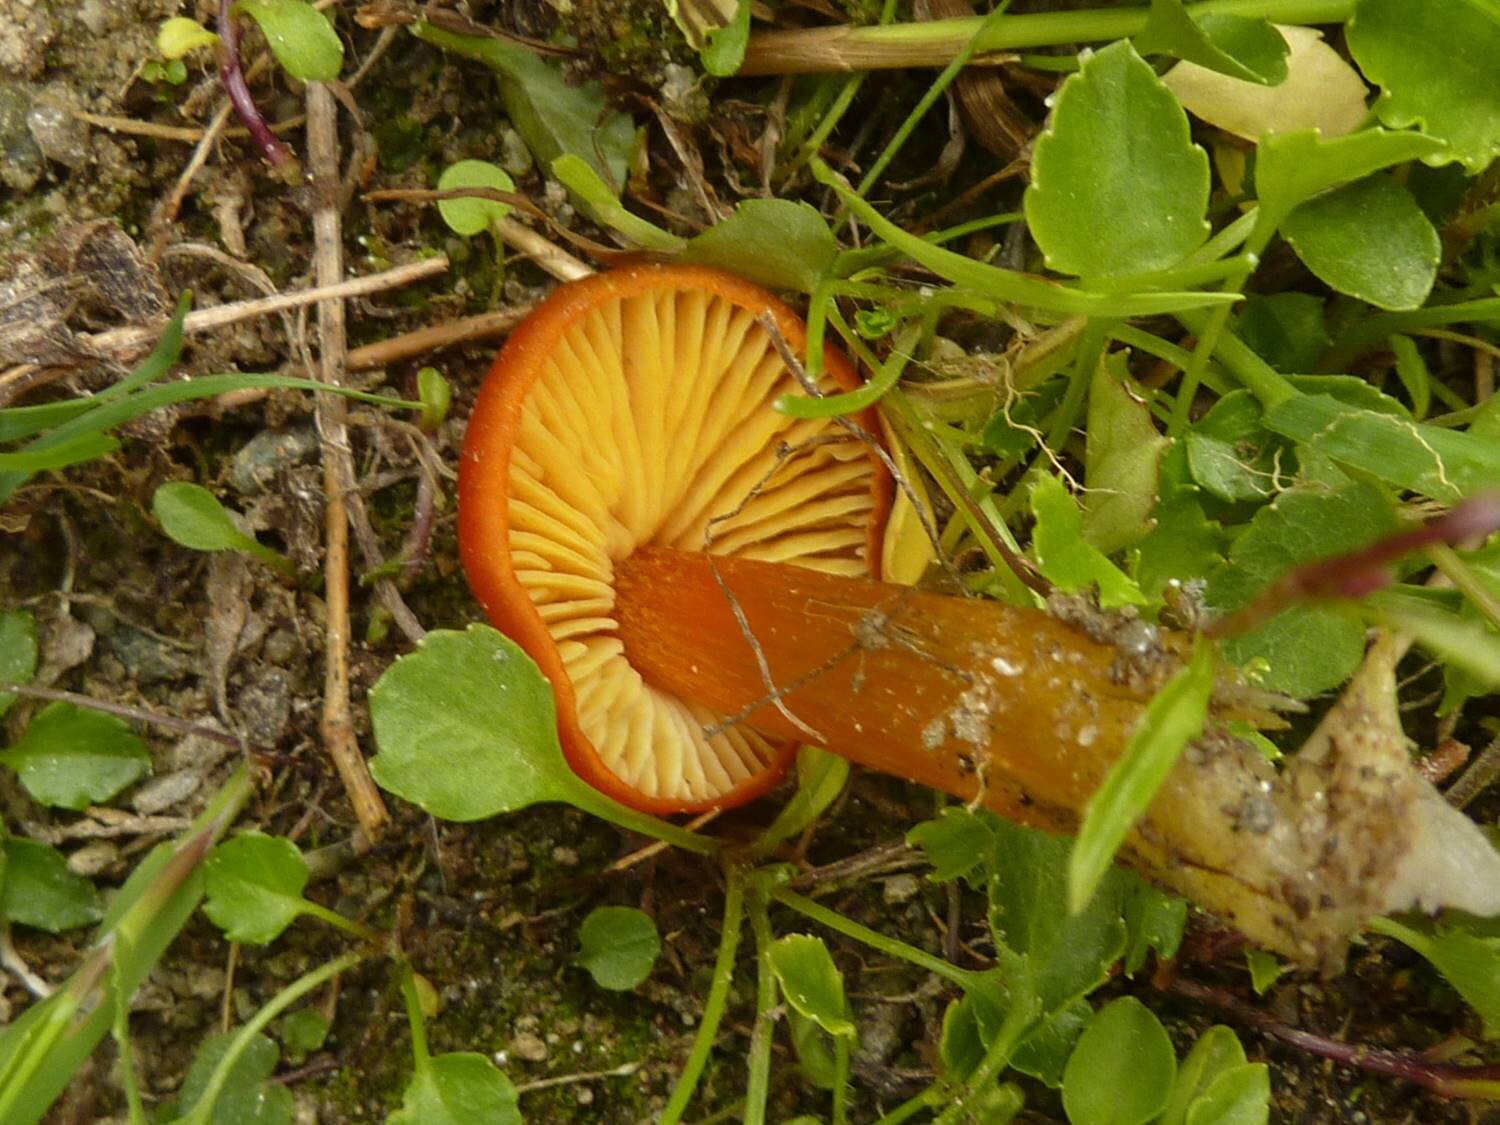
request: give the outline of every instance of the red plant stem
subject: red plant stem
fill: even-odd
[[[1418,1054],[1343,1042],[1292,1027],[1224,990],[1177,977],[1166,987],[1170,991],[1219,1009],[1252,1029],[1288,1045],[1343,1065],[1408,1081],[1441,1096],[1489,1098],[1500,1098],[1500,1065],[1464,1067],[1435,1062]]]
[[[1293,604],[1325,598],[1358,598],[1382,588],[1392,580],[1389,565],[1413,552],[1437,544],[1451,544],[1492,533],[1500,526],[1500,492],[1490,491],[1471,496],[1446,513],[1419,526],[1384,537],[1361,549],[1303,564],[1291,570],[1245,607],[1209,625],[1205,631],[1214,636],[1233,636],[1257,626]]]
[[[220,81],[236,113],[261,151],[264,159],[273,167],[282,168],[291,157],[290,150],[275,136],[257,108],[241,67],[239,31],[232,12],[234,0],[219,0],[218,13],[218,26],[220,41],[216,51]]]

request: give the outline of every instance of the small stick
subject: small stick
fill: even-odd
[[[351,493],[354,474],[346,421],[347,405],[338,395],[319,395],[315,418],[322,443],[325,498],[325,594],[326,610],[324,703],[320,727],[322,737],[346,790],[367,846],[374,841],[389,816],[356,740],[351,709],[347,649],[350,634],[347,494]],[[342,275],[341,223],[337,207],[339,178],[335,100],[324,83],[307,84],[308,149],[313,185],[318,201],[313,217],[316,280],[325,285],[334,285]],[[334,296],[318,302],[321,381],[336,386],[342,377],[346,344],[343,300]]]
[[[197,736],[242,750],[247,748],[243,739],[236,735],[219,729],[176,717],[104,700],[73,692],[13,683],[0,683],[0,695],[8,694],[52,702],[66,702],[81,708],[111,715],[126,720],[159,727],[182,734]]]
[[[381,341],[349,350],[346,359],[346,371],[357,371],[375,368],[486,337],[506,334],[532,310],[527,306],[493,311],[437,325],[429,326]]]

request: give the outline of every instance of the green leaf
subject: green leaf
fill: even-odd
[[[338,77],[343,61],[343,44],[328,17],[303,0],[238,0],[235,9],[249,16],[258,24],[278,62],[293,77],[301,81],[331,82]]]
[[[423,1061],[404,1091],[402,1107],[387,1118],[387,1125],[507,1125],[522,1125],[517,1091],[507,1076],[496,1068],[488,1058],[478,1053],[463,1052],[438,1055]]]
[[[1274,85],[1286,79],[1288,46],[1284,38],[1267,20],[1211,13],[1193,19],[1180,0],[1152,0],[1146,28],[1131,39],[1141,55],[1165,54],[1241,80],[1266,85]]]
[[[1147,953],[1153,950],[1164,960],[1176,956],[1186,928],[1188,908],[1186,900],[1138,882],[1127,895],[1124,913],[1127,930],[1127,945],[1124,962],[1124,971],[1131,976],[1144,965]]]
[[[1259,949],[1248,949],[1246,953],[1246,964],[1250,975],[1252,988],[1256,995],[1263,995],[1286,970],[1273,954]]]
[[[1302,130],[1263,137],[1257,149],[1255,185],[1259,201],[1259,216],[1249,244],[1259,251],[1297,205],[1320,193],[1367,176],[1386,167],[1445,152],[1444,143],[1419,134],[1370,129],[1325,141],[1316,130]]]
[[[1083,519],[1077,505],[1059,478],[1043,475],[1032,489],[1031,500],[1036,522],[1033,538],[1033,548],[1038,570],[1064,593],[1079,593],[1097,586],[1101,605],[1107,608],[1144,603],[1145,597],[1134,583],[1083,537]]]
[[[1277,371],[1287,374],[1313,370],[1331,341],[1324,315],[1324,300],[1311,294],[1289,291],[1270,294],[1253,294],[1248,297],[1238,320],[1237,335]]]
[[[36,671],[38,649],[35,622],[31,614],[25,611],[17,610],[0,613],[0,683],[29,684]],[[0,716],[4,715],[17,697],[13,693],[0,693]]]
[[[1486,1037],[1500,1040],[1500,937],[1476,935],[1458,927],[1436,926],[1425,921],[1415,921],[1410,925],[1385,918],[1376,918],[1369,921],[1370,929],[1402,942],[1431,963],[1477,1013],[1483,1021]]]
[[[1201,1034],[1179,1067],[1171,1096],[1156,1125],[1185,1125],[1189,1109],[1217,1078],[1246,1065],[1246,1057],[1242,1046],[1232,1029],[1224,1025],[1214,1025]]]
[[[103,915],[102,897],[90,881],[69,871],[66,857],[54,848],[36,841],[8,836],[3,843],[4,861],[0,883],[0,918],[55,933],[97,922]]]
[[[62,468],[102,457],[118,448],[118,442],[106,434],[88,433],[49,445],[45,448],[23,450],[18,452],[0,452],[0,471],[31,474],[37,472]]]
[[[0,762],[16,771],[28,794],[39,803],[78,811],[91,804],[108,801],[139,778],[149,769],[150,757],[143,743],[120,718],[61,702],[51,703],[32,719],[18,743],[0,753]]]
[[[180,59],[195,50],[206,47],[213,47],[219,43],[220,37],[209,30],[196,20],[186,17],[173,17],[164,21],[159,28],[156,43],[158,52],[166,59]]]
[[[1072,1125],[1143,1125],[1160,1113],[1168,1101],[1176,1071],[1176,1061],[1170,1040],[1156,1017],[1135,997],[1121,997],[1102,1009],[1084,1032],[1068,1062],[1063,1079],[1063,1104]]]
[[[1269,1119],[1271,1090],[1268,1068],[1263,1062],[1237,1067],[1217,1076],[1202,1095],[1193,1102],[1187,1114],[1186,1125],[1266,1125]]]
[[[1067,1062],[1094,1011],[1085,1000],[1077,999],[1048,1016],[1018,1046],[1010,1061],[1012,1069],[1037,1079],[1053,1090],[1061,1086]]]
[[[1432,393],[1432,376],[1415,341],[1409,336],[1397,333],[1388,337],[1388,343],[1395,358],[1397,374],[1411,401],[1413,416],[1419,421],[1425,417],[1430,409]]]
[[[419,21],[409,28],[416,37],[428,43],[487,65],[497,74],[502,103],[509,118],[541,167],[550,168],[558,157],[570,153],[588,162],[606,183],[624,184],[629,157],[636,143],[632,119],[610,109],[602,86],[596,81],[570,86],[557,63],[544,60],[525,47],[502,39],[460,35]]]
[[[1068,911],[1067,878],[1070,842],[995,819],[996,840],[989,891],[990,923],[997,945],[1028,959],[1045,1013],[1055,1012],[1092,991],[1107,979],[1109,968],[1124,952],[1127,931],[1121,914],[1127,883],[1124,873],[1110,872],[1086,909],[1076,914]]]
[[[209,1119],[213,1125],[288,1125],[293,1117],[294,1101],[290,1091],[285,1085],[268,1081],[278,1063],[279,1051],[275,1043],[264,1035],[255,1035],[230,1069],[228,1078],[219,1092]],[[216,1067],[238,1033],[228,1032],[209,1037],[198,1047],[183,1083],[179,1097],[178,1112],[183,1116],[189,1114],[202,1098]]]
[[[787,1013],[788,1028],[802,1075],[813,1085],[820,1089],[833,1090],[838,1080],[838,1072],[830,1038],[817,1022],[803,1015],[794,1008],[788,1008]]]
[[[797,752],[796,763],[798,786],[791,799],[784,804],[774,820],[757,839],[753,846],[756,855],[765,855],[783,841],[806,830],[837,798],[843,790],[849,775],[849,764],[847,760],[812,746],[800,746]]]
[[[1500,689],[1500,636],[1480,621],[1462,618],[1442,610],[1413,605],[1387,608],[1382,598],[1378,595],[1372,599],[1380,608],[1380,618],[1391,627],[1409,634],[1423,647],[1446,663],[1447,668],[1464,673],[1482,690]]]
[[[628,211],[619,201],[615,191],[600,178],[593,166],[570,152],[559,157],[551,165],[551,174],[573,193],[597,221],[624,234],[644,249],[671,253],[681,250],[686,244],[685,240]]]
[[[378,784],[441,818],[467,822],[549,801],[564,802],[618,825],[700,853],[714,851],[715,842],[614,802],[575,776],[563,755],[557,734],[551,687],[524,651],[490,626],[472,625],[464,632],[436,630],[427,634],[414,651],[390,666],[368,695],[378,752],[369,765]]]
[[[845,999],[842,976],[822,940],[809,935],[791,934],[778,939],[769,948],[770,966],[788,1003],[797,1011],[813,1021],[831,1035],[853,1037],[855,1033]]]
[[[580,928],[579,936],[581,948],[576,959],[591,975],[600,987],[617,991],[627,991],[636,987],[648,977],[660,952],[661,944],[655,924],[643,911],[629,907],[607,906],[591,910]]]
[[[1062,85],[1047,130],[1035,141],[1031,182],[1024,196],[1025,218],[1051,269],[1089,279],[1145,273],[1175,265],[1206,240],[1209,229],[1205,219],[1210,183],[1208,155],[1191,141],[1187,117],[1180,104],[1128,43],[1119,41],[1094,54]]]
[[[1500,446],[1482,436],[1412,421],[1409,417],[1383,414],[1342,403],[1327,395],[1305,394],[1289,397],[1267,411],[1263,419],[1266,428],[1296,440],[1339,463],[1397,487],[1450,503],[1475,492],[1500,486]]]
[[[987,422],[978,439],[981,447],[986,451],[1000,457],[1018,459],[1034,448],[1045,428],[1043,423],[1062,400],[1069,380],[1056,377],[1004,404]]]
[[[309,905],[302,895],[310,874],[297,846],[285,838],[250,831],[217,845],[205,863],[206,876],[204,913],[233,941],[264,945],[279,936]]]
[[[512,205],[495,200],[474,197],[446,199],[438,201],[438,209],[445,224],[456,233],[465,237],[480,234],[513,211]],[[471,188],[483,188],[512,193],[516,187],[511,176],[498,166],[483,160],[463,160],[446,167],[438,179],[437,190],[444,191]]]
[[[1216,522],[1208,519],[1201,504],[1192,498],[1176,497],[1163,501],[1152,513],[1152,532],[1136,547],[1135,580],[1148,600],[1158,599],[1170,583],[1203,579],[1222,563],[1221,552],[1224,535],[1222,527]]]
[[[435,432],[446,419],[451,406],[452,394],[451,385],[438,369],[425,365],[417,371],[418,396],[422,404],[421,427],[428,432]]]
[[[693,238],[679,258],[679,262],[719,267],[773,290],[798,290],[809,294],[831,275],[839,246],[821,215],[806,202],[777,199],[751,199],[740,202],[731,216]]]
[[[331,1026],[328,1020],[316,1008],[308,1007],[291,1012],[279,1021],[278,1032],[288,1062],[298,1066],[326,1042]]]
[[[569,801],[581,785],[563,758],[558,744],[552,689],[527,655],[509,639],[485,626],[471,626],[466,632],[434,631],[427,634],[415,652],[397,661],[384,673],[368,696],[378,752],[370,763],[371,774],[381,786],[446,820],[471,821],[549,801]]]
[[[1382,89],[1373,109],[1382,122],[1394,128],[1416,127],[1451,146],[1451,155],[1474,173],[1482,171],[1500,151],[1500,90],[1494,80],[1494,60],[1500,57],[1500,14],[1489,0],[1428,0],[1418,5],[1399,0],[1360,0],[1347,27],[1348,47],[1365,75]]]
[[[1150,515],[1156,503],[1159,460],[1169,441],[1157,432],[1148,406],[1129,387],[1125,353],[1117,352],[1098,367],[1089,392],[1086,449],[1083,538],[1105,555],[1135,544],[1150,531]]]
[[[1215,657],[1213,646],[1198,638],[1189,661],[1152,699],[1122,754],[1088,804],[1068,862],[1069,908],[1075,913],[1084,908],[1110,866],[1120,845],[1144,812],[1187,744],[1202,732],[1214,683]]]
[[[196,483],[178,481],[161,484],[153,495],[152,509],[165,534],[180,545],[199,551],[246,550],[252,545],[261,546],[254,539],[239,529],[228,512],[211,492]]]
[[[706,31],[706,42],[699,54],[706,72],[717,77],[726,77],[736,73],[743,61],[750,34],[751,0],[738,0],[734,17],[726,26]]]
[[[1359,548],[1397,528],[1390,504],[1378,488],[1366,483],[1351,483],[1332,489],[1319,485],[1299,485],[1280,494],[1272,503],[1261,508],[1231,548],[1226,566],[1210,577],[1205,599],[1216,611],[1229,612],[1242,607],[1298,564]],[[1365,626],[1357,617],[1338,608],[1302,605],[1291,608],[1223,646],[1226,659],[1241,666],[1253,661],[1265,669],[1258,682],[1264,687],[1303,699],[1338,686],[1355,670],[1363,654]]]
[[[921,848],[927,861],[934,869],[928,878],[940,883],[967,876],[984,866],[995,845],[996,837],[991,825],[994,820],[993,815],[983,810],[972,811],[960,806],[946,806],[935,819],[922,822],[907,832],[907,845]]]
[[[1377,174],[1322,194],[1299,204],[1282,222],[1282,234],[1312,272],[1334,289],[1386,310],[1418,309],[1426,300],[1435,280],[1442,247],[1437,232],[1410,193],[1387,174]]]

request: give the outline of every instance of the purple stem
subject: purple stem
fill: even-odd
[[[219,0],[218,13],[218,28],[220,39],[217,49],[217,57],[220,80],[235,111],[257,145],[267,163],[276,168],[282,168],[291,158],[290,150],[277,139],[257,108],[241,67],[239,31],[232,12],[234,0]]]
[[[1168,986],[1170,991],[1222,1010],[1250,1028],[1310,1054],[1348,1066],[1405,1080],[1442,1096],[1490,1099],[1500,1097],[1500,1065],[1458,1066],[1432,1061],[1419,1054],[1343,1042],[1286,1025],[1268,1013],[1252,1006],[1226,991],[1177,977]]]
[[[1211,625],[1206,631],[1214,636],[1231,636],[1251,629],[1293,604],[1322,598],[1358,598],[1386,586],[1392,579],[1391,564],[1412,552],[1440,543],[1454,543],[1489,534],[1500,528],[1500,492],[1484,492],[1467,499],[1443,515],[1411,529],[1390,535],[1358,550],[1303,564],[1290,571],[1245,607]]]

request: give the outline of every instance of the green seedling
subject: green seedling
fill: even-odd
[[[235,550],[249,554],[286,575],[295,576],[295,569],[288,559],[241,530],[230,514],[211,492],[199,485],[189,482],[169,482],[158,487],[153,497],[152,510],[167,536],[179,544],[194,550],[208,552]]]
[[[42,805],[77,810],[112,799],[146,773],[150,766],[150,756],[140,738],[120,718],[64,702],[53,702],[35,716],[15,745],[0,751],[0,763],[14,770],[29,795]]]
[[[599,907],[589,913],[579,930],[580,948],[574,960],[586,970],[600,987],[615,991],[629,991],[644,981],[649,975],[660,953],[661,943],[654,921],[642,911],[627,907]]]
[[[378,934],[302,896],[311,873],[295,844],[283,838],[250,831],[217,846],[205,862],[205,914],[233,941],[264,945],[276,939],[298,916],[309,915],[365,940],[375,940]]]

